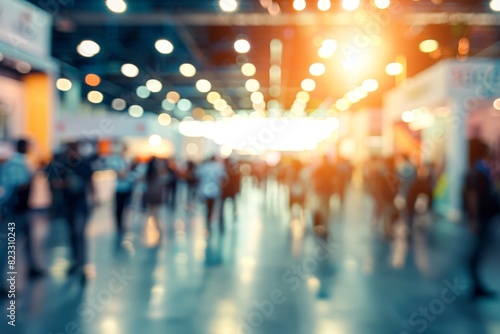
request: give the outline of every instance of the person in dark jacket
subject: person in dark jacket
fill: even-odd
[[[87,262],[87,256],[85,236],[86,225],[89,219],[94,192],[92,181],[92,176],[93,172],[90,161],[82,155],[79,142],[68,144],[65,154],[65,158],[62,162],[60,178],[61,177],[63,188],[65,210],[64,215],[69,226],[73,260],[69,270],[70,275],[74,273],[79,274],[85,279],[84,267]]]
[[[406,202],[407,208],[407,213],[409,232],[410,236],[413,230],[415,214],[423,210],[428,210],[432,208],[433,194],[433,181],[432,176],[429,169],[427,165],[423,164],[417,168],[417,177],[413,181],[410,186],[407,197]],[[419,208],[419,198],[425,198],[426,204],[426,208]]]
[[[474,245],[469,267],[473,283],[473,297],[492,297],[495,293],[487,289],[479,276],[480,264],[485,252],[488,241],[493,219],[500,211],[500,206],[497,195],[495,191],[494,184],[489,164],[487,159],[488,153],[488,145],[477,142],[470,148],[470,161],[469,170],[467,174],[465,190],[466,209],[468,213],[469,217],[470,226],[475,236]]]

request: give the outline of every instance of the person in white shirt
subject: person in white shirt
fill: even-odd
[[[198,167],[195,174],[198,181],[198,194],[205,203],[207,208],[206,213],[207,230],[210,231],[210,225],[216,202],[220,197],[222,193],[222,185],[226,175],[225,169],[223,164],[217,160],[215,156],[213,156]],[[223,233],[223,220],[219,216],[220,229]]]

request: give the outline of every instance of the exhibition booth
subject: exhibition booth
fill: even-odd
[[[498,144],[498,127],[500,123],[500,112],[494,108],[494,100],[500,96],[500,61],[483,58],[470,58],[465,61],[450,59],[438,63],[385,94],[383,109],[383,155],[403,153],[408,154],[413,161],[432,163],[437,180],[435,190],[435,209],[453,221],[460,220],[462,209],[463,182],[467,170],[468,148],[468,138],[479,137],[493,148]]]
[[[2,139],[25,137],[29,138],[35,146],[34,152],[39,152],[39,156],[32,158],[36,160],[46,159],[50,156],[53,145],[53,128],[57,99],[55,89],[55,79],[58,75],[59,69],[56,61],[51,58],[51,47],[52,15],[27,2],[18,0],[0,0],[0,135]]]

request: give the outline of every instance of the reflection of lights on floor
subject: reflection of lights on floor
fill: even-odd
[[[151,216],[148,219],[145,229],[144,234],[144,244],[148,247],[157,247],[160,241],[160,232],[157,227],[157,225],[155,222],[155,218]]]
[[[183,265],[187,263],[189,259],[188,255],[184,253],[180,253],[175,256],[175,260],[176,264],[181,265]]]
[[[345,266],[347,269],[354,270],[358,268],[358,262],[356,260],[352,259],[347,259],[345,262]]]
[[[243,257],[239,262],[240,265],[244,268],[254,268],[256,265],[256,260],[253,258],[247,257]]]
[[[50,268],[49,271],[52,277],[57,280],[63,280],[66,278],[66,274],[68,269],[70,265],[70,263],[66,258],[56,257],[53,264]]]
[[[250,272],[244,272],[240,274],[240,281],[244,284],[248,284],[252,282],[253,278]]]
[[[318,292],[321,285],[321,283],[317,277],[312,276],[307,279],[307,285],[311,291],[315,294]]]
[[[103,333],[112,334],[119,333],[119,328],[117,320],[113,318],[104,318],[101,324],[101,328]]]
[[[299,219],[297,218],[293,218],[290,223],[290,227],[292,236],[294,239],[300,239],[303,237],[304,233],[304,226],[303,222]]]

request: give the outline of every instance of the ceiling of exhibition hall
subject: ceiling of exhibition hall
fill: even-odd
[[[54,14],[52,55],[61,61],[61,76],[82,82],[82,97],[87,98],[90,91],[96,90],[103,94],[103,103],[112,109],[112,101],[118,98],[125,100],[127,105],[136,104],[151,112],[160,113],[182,99],[187,113],[195,109],[217,110],[228,115],[245,110],[293,110],[309,114],[319,109],[332,110],[346,108],[336,103],[350,92],[350,110],[381,106],[383,93],[405,78],[412,76],[442,59],[453,58],[464,60],[472,56],[498,56],[499,15],[495,10],[495,1],[437,0],[182,0],[31,0],[33,4]],[[86,74],[96,74],[88,78],[90,85],[84,82]],[[370,85],[368,79],[375,79],[379,85]],[[176,92],[167,99],[167,92]],[[387,68],[393,62],[401,64]],[[124,64],[136,65],[123,68]]]

